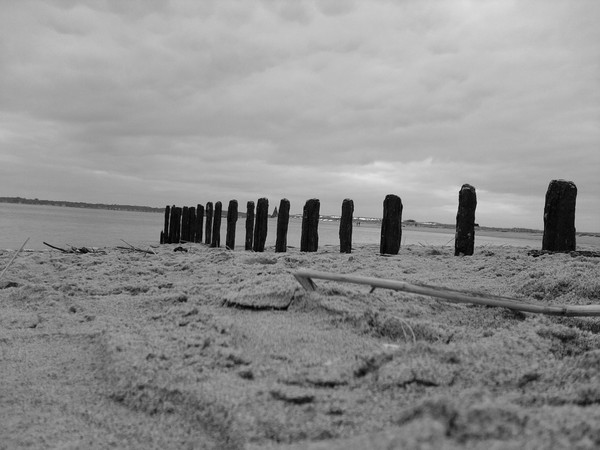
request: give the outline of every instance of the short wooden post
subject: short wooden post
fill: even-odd
[[[455,256],[463,255],[468,256],[473,255],[474,251],[475,229],[475,213],[477,202],[476,195],[476,191],[474,187],[468,184],[463,184],[459,192],[459,203],[456,221],[455,246]]]
[[[402,233],[402,214],[403,206],[400,197],[390,194],[385,197],[383,205],[383,215],[381,229],[380,253],[394,255],[398,254],[400,248]]]
[[[213,224],[212,231],[212,239],[210,247],[215,248],[220,247],[220,233],[222,214],[222,203],[219,201],[217,201],[214,206]]]
[[[253,250],[256,252],[263,252],[265,246],[267,234],[268,222],[268,198],[260,198],[257,203],[256,210],[256,215],[254,233],[254,237]]]
[[[170,211],[170,207],[168,204],[165,209],[164,223],[164,227],[163,232],[161,235],[161,242],[162,244],[169,243],[169,227]]]
[[[182,207],[172,207],[172,220],[171,224],[173,235],[172,243],[180,243],[181,237],[181,223]]]
[[[170,209],[169,229],[167,235],[168,243],[175,243],[175,233],[176,235],[175,228],[175,222],[176,210],[175,212],[176,206],[172,205]]]
[[[576,239],[575,216],[577,189],[576,185],[572,181],[560,180],[552,180],[549,185],[545,198],[544,219],[544,231],[542,243],[542,250],[558,252],[568,252],[576,250]]]
[[[207,202],[205,209],[206,220],[205,229],[205,244],[210,245],[212,241],[213,211],[213,202]]]
[[[316,252],[318,249],[318,227],[319,221],[320,203],[319,199],[310,199],[304,204],[303,213],[300,250],[304,252]]]
[[[342,213],[340,221],[339,233],[340,245],[340,253],[351,253],[352,249],[353,214],[354,208],[353,200],[349,199],[344,199],[342,205]]]
[[[254,201],[247,201],[247,207],[245,227],[246,232],[245,235],[245,250],[250,251],[253,249],[254,219],[255,221],[255,205]]]
[[[195,240],[194,242],[198,243],[202,243],[203,237],[203,233],[204,211],[204,206],[200,204],[198,204],[196,208],[196,233]]]
[[[274,210],[278,212],[277,216],[277,232],[275,252],[287,252],[287,236],[289,223],[289,219],[290,201],[284,198],[280,202],[279,209]]]
[[[189,207],[185,206],[182,209],[181,230],[181,240],[185,242],[189,242]]]
[[[226,248],[230,250],[235,250],[235,245],[236,225],[238,218],[238,204],[237,200],[230,200],[228,207],[227,214],[227,223],[226,244]]]
[[[196,236],[197,232],[196,225],[196,211],[195,207],[191,206],[193,207],[189,207],[188,218],[189,238],[189,242],[196,242]]]

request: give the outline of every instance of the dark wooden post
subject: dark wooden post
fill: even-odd
[[[249,251],[253,249],[254,219],[255,221],[255,203],[252,201],[247,201],[247,208],[245,228],[246,232],[245,237],[245,250]]]
[[[198,243],[202,243],[203,237],[203,233],[204,211],[204,206],[200,204],[198,204],[196,210],[196,233],[195,240],[194,242]]]
[[[349,199],[344,199],[342,205],[342,213],[341,217],[339,230],[340,248],[340,253],[351,253],[352,249],[353,214],[354,208],[353,200]]]
[[[207,202],[205,210],[206,217],[205,232],[205,243],[210,245],[212,241],[212,237],[213,207],[213,202]]]
[[[398,254],[400,248],[402,233],[402,214],[403,206],[400,197],[390,194],[385,197],[383,205],[383,216],[381,228],[380,253],[394,255]]]
[[[215,204],[214,211],[212,233],[212,239],[210,247],[216,248],[220,247],[220,233],[222,214],[222,204],[219,200]]]
[[[561,252],[576,251],[576,239],[575,216],[577,189],[576,185],[572,181],[560,180],[552,180],[549,185],[545,198],[544,219],[544,231],[542,245],[542,250]]]
[[[180,243],[181,237],[181,222],[182,208],[180,207],[174,207],[174,220],[172,224],[174,233],[174,238],[172,242],[175,243]]]
[[[176,206],[174,204],[170,209],[169,229],[168,232],[168,243],[175,243],[175,234],[176,236],[175,227]]]
[[[197,232],[196,225],[196,210],[194,206],[190,207],[189,206],[188,215],[189,242],[196,242],[196,236]]]
[[[189,209],[186,205],[182,209],[181,230],[181,240],[185,242],[189,242]]]
[[[168,204],[165,209],[164,226],[163,232],[161,235],[161,242],[162,244],[169,243],[169,227],[170,211],[170,207]]]
[[[268,199],[264,198],[260,198],[257,203],[256,210],[256,215],[254,231],[254,235],[253,250],[256,252],[263,252],[264,250],[267,235],[268,223]]]
[[[318,230],[320,206],[320,201],[317,199],[310,199],[304,204],[303,213],[300,250],[304,252],[316,252],[318,248]]]
[[[236,225],[238,217],[238,204],[237,200],[230,200],[228,207],[227,214],[227,223],[226,244],[226,248],[231,250],[235,250],[235,245]]]
[[[476,191],[474,187],[468,184],[463,184],[459,192],[459,203],[456,221],[455,246],[455,256],[464,255],[469,256],[474,254],[475,227],[475,213],[477,202],[476,195]]]
[[[284,198],[280,202],[279,208],[277,216],[277,234],[275,252],[287,252],[287,237],[289,221],[289,216],[290,204],[289,200]],[[275,210],[277,211],[277,207]]]

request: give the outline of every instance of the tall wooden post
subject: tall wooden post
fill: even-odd
[[[213,211],[213,202],[207,202],[205,210],[206,219],[205,230],[205,244],[210,245],[212,241]]]
[[[476,195],[476,191],[474,187],[468,184],[463,184],[459,192],[459,203],[456,221],[455,246],[455,256],[464,255],[469,256],[474,254],[475,227],[475,213],[477,202]]]
[[[169,229],[168,232],[168,243],[175,243],[175,220],[176,212],[175,210],[176,206],[172,205],[170,209]]]
[[[256,252],[263,252],[264,250],[267,235],[268,221],[268,199],[264,198],[260,198],[257,203],[256,212],[255,226],[254,231],[254,237],[253,250]]]
[[[304,204],[303,213],[300,250],[304,252],[316,252],[318,248],[318,230],[320,206],[320,201],[317,199],[310,199]]]
[[[246,232],[245,235],[245,250],[249,251],[253,249],[254,219],[255,221],[255,205],[254,201],[247,201],[247,207],[245,227]]]
[[[230,250],[235,250],[235,245],[236,225],[238,218],[238,204],[237,200],[230,200],[228,207],[227,214],[227,223],[226,244],[226,248]]]
[[[216,248],[220,247],[220,233],[222,214],[222,204],[219,200],[215,203],[214,210],[213,222],[212,233],[212,239],[210,247]]]
[[[188,216],[189,242],[196,242],[196,236],[197,232],[196,223],[196,211],[195,207],[191,206],[193,207],[189,207]]]
[[[189,209],[186,205],[182,208],[181,231],[181,240],[185,242],[189,242]]]
[[[290,201],[284,198],[280,202],[279,208],[277,216],[277,234],[275,252],[287,252],[287,236],[289,223],[289,219]]]
[[[198,204],[196,208],[196,233],[195,240],[194,242],[198,243],[202,243],[203,238],[204,210],[204,206],[200,204]]]
[[[381,228],[380,253],[394,255],[398,254],[400,248],[402,233],[402,214],[403,206],[400,197],[390,194],[385,197],[383,205],[383,216]]]
[[[173,207],[171,212],[174,212],[173,217],[172,225],[173,229],[173,238],[172,243],[180,243],[181,237],[181,223],[182,207]]]
[[[161,243],[166,244],[166,243],[170,243],[169,238],[169,227],[170,211],[170,207],[168,204],[165,209],[164,222],[164,227],[161,239]]]
[[[572,181],[560,180],[552,180],[549,185],[545,198],[544,219],[544,231],[542,243],[542,250],[558,252],[567,252],[576,250],[576,239],[575,216],[577,189],[576,185]]]
[[[340,253],[351,253],[352,249],[353,214],[354,208],[353,200],[349,199],[344,199],[342,205],[342,213],[341,217],[339,230],[340,248]]]

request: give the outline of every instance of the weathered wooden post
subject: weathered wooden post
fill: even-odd
[[[207,202],[205,209],[206,220],[205,229],[205,244],[210,245],[212,241],[213,211],[213,202]]]
[[[163,244],[170,243],[169,238],[169,225],[170,211],[170,207],[168,204],[165,209],[164,223],[164,227],[163,232],[161,235],[161,244]]]
[[[383,205],[383,216],[381,228],[380,253],[394,255],[398,254],[400,248],[402,232],[402,214],[403,206],[400,197],[390,194],[385,197]]]
[[[220,247],[220,233],[222,213],[222,204],[220,201],[216,201],[214,208],[213,222],[212,233],[212,239],[210,247],[215,248]]]
[[[176,205],[172,205],[170,209],[169,229],[168,232],[168,242],[171,243],[175,243],[175,233],[176,235],[175,228]]]
[[[264,250],[267,235],[268,221],[268,199],[264,198],[260,198],[257,203],[256,210],[256,216],[254,232],[254,237],[253,250],[256,252],[263,252]]]
[[[196,230],[197,230],[194,242],[198,243],[202,243],[203,237],[203,233],[204,211],[204,206],[200,204],[198,204],[196,208]]]
[[[181,230],[181,240],[185,242],[189,242],[189,209],[186,205],[182,209]]]
[[[289,219],[290,201],[284,198],[280,202],[279,208],[277,216],[277,232],[275,252],[287,252],[287,235],[288,231]],[[274,210],[277,211],[277,208]]]
[[[473,255],[474,251],[475,229],[475,213],[477,202],[476,195],[476,191],[474,187],[468,184],[463,184],[459,192],[459,204],[456,219],[455,248],[455,256],[463,255],[468,256]]]
[[[189,242],[196,242],[196,236],[197,232],[196,225],[196,211],[195,207],[191,206],[193,207],[189,207],[188,218],[189,238]]]
[[[227,214],[227,221],[226,244],[226,248],[230,250],[235,250],[235,245],[236,225],[238,218],[238,204],[237,200],[230,200],[228,207]]]
[[[173,236],[171,243],[179,243],[181,239],[181,218],[182,212],[181,207],[174,206],[172,209],[172,214],[171,218],[172,218],[171,224]]]
[[[320,203],[319,199],[310,199],[304,204],[303,213],[300,250],[304,252],[316,252],[318,249],[318,227],[319,221]]]
[[[340,221],[339,233],[340,245],[340,253],[351,253],[352,249],[353,214],[354,208],[353,200],[349,199],[344,199],[342,205],[342,213]]]
[[[544,231],[542,243],[542,250],[558,252],[567,252],[576,250],[576,239],[575,216],[577,189],[576,185],[571,181],[566,180],[552,180],[549,185],[545,198],[544,219]]]
[[[254,201],[247,201],[247,208],[245,228],[246,231],[245,236],[245,250],[249,251],[253,249],[254,219],[255,221],[255,205]]]

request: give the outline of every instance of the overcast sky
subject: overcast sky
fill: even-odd
[[[381,217],[384,195],[393,193],[403,198],[404,219],[454,223],[460,186],[468,182],[477,188],[477,221],[480,225],[543,228],[544,196],[551,179],[569,179],[578,186],[576,227],[581,231],[600,231],[600,0],[442,0],[438,1],[252,0],[0,0],[0,196],[156,206],[183,205],[238,199],[242,211],[248,201],[268,197],[271,210],[284,197],[291,201],[291,213],[300,213],[306,199],[320,198],[322,214],[339,214],[344,197],[354,199],[355,215]]]

